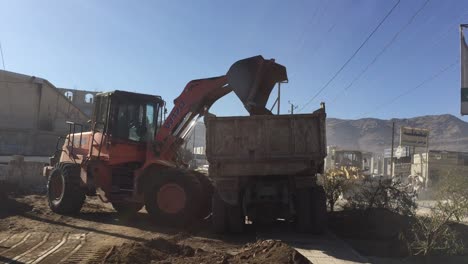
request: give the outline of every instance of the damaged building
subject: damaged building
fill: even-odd
[[[0,70],[0,156],[22,155],[27,156],[49,156],[54,150],[58,136],[63,136],[68,133],[68,126],[65,121],[71,121],[84,124],[89,120],[92,110],[94,97],[97,92],[75,90],[56,87],[46,79],[12,72]]]

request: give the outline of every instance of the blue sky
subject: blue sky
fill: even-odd
[[[105,91],[118,89],[160,95],[171,104],[189,80],[224,75],[231,64],[240,59],[260,54],[267,58],[273,58],[288,68],[289,83],[282,86],[282,113],[287,113],[289,100],[302,108],[345,62],[397,1],[356,0],[352,1],[336,0],[286,1],[89,1],[0,1],[0,36],[7,70],[43,77],[60,87]],[[334,81],[301,112],[309,112],[318,107],[320,101],[326,101],[328,116],[354,119],[364,117],[388,118],[450,113],[459,117],[460,99],[460,65],[456,64],[438,77],[417,89],[411,90],[426,79],[455,62],[459,56],[459,38],[458,23],[468,23],[468,1],[456,0],[431,0],[399,37],[356,83],[343,94],[343,90],[381,50],[386,43],[402,28],[426,0],[403,0],[376,33]],[[245,115],[246,111],[234,95],[229,95],[216,103],[210,111],[219,115]],[[391,103],[394,98],[406,91],[412,91]]]

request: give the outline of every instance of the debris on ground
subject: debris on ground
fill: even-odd
[[[207,251],[200,249],[195,249],[189,246],[181,244],[172,239],[165,239],[160,237],[145,243],[124,243],[120,246],[111,249],[104,260],[104,263],[110,263],[114,264],[121,263],[167,263],[178,264],[201,263],[236,264],[246,263],[255,264],[266,263],[289,264],[309,264],[310,262],[302,255],[292,248],[280,241],[272,240],[261,240],[251,244],[246,245],[238,254],[232,255],[225,252],[211,251]]]
[[[253,264],[268,263],[301,264],[307,264],[311,262],[294,249],[286,244],[280,241],[276,240],[260,240],[255,243],[246,245],[244,249],[240,253],[236,254],[233,258],[234,262],[228,262],[231,263],[249,263]]]

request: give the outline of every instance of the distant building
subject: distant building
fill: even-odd
[[[94,91],[90,91],[73,89],[62,88],[58,88],[58,90],[62,92],[71,102],[87,115],[90,116],[92,115],[94,103],[94,99],[96,95],[98,92]]]

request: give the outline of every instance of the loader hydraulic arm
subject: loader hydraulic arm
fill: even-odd
[[[252,115],[272,114],[265,108],[270,94],[276,83],[287,80],[286,67],[276,63],[274,59],[266,60],[260,55],[237,61],[231,66],[226,75],[212,78],[194,80],[189,82],[179,97],[174,100],[174,107],[155,137],[155,156],[161,159],[169,161],[174,161],[176,152],[195,123],[195,118],[205,115],[213,103],[233,90],[237,96],[241,101],[248,112]]]
[[[227,80],[226,76],[222,76],[212,78],[193,80],[188,83],[181,94],[174,100],[174,107],[155,136],[156,148],[156,155],[165,160],[174,160],[178,149],[183,143],[185,138],[195,124],[196,119],[204,115],[215,101],[232,91],[227,85]]]

